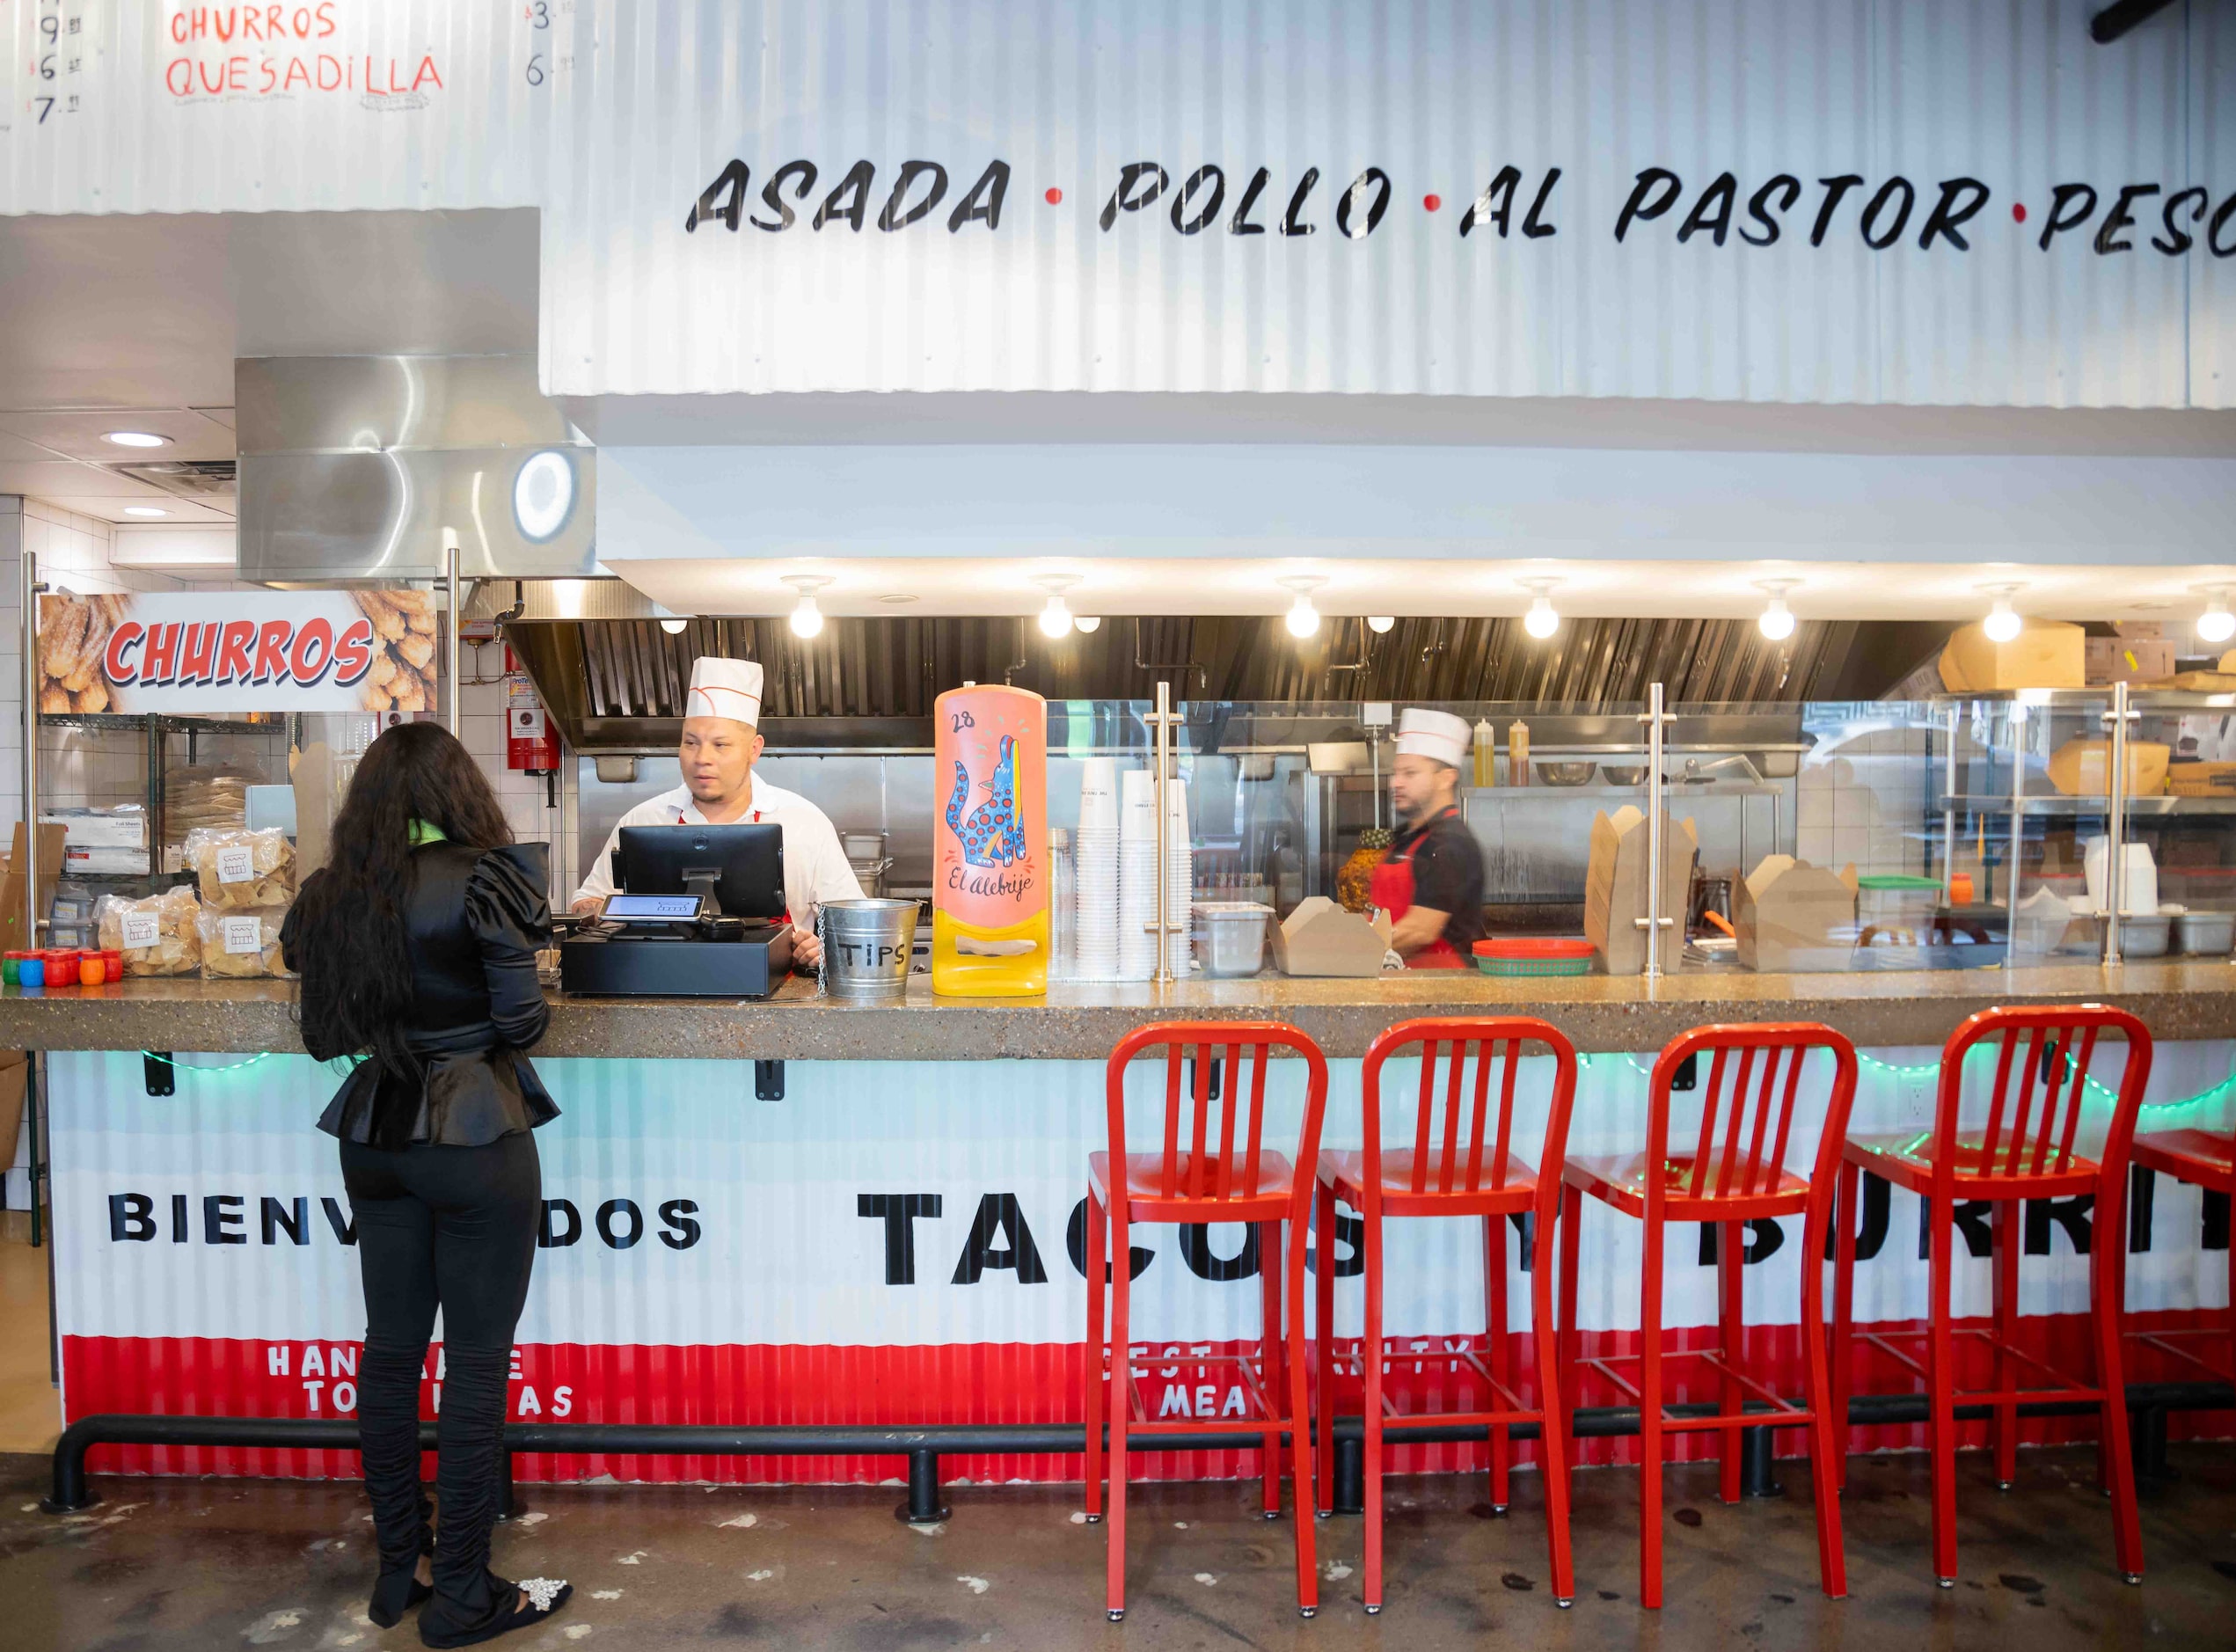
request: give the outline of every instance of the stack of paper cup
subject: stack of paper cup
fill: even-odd
[[[1192,954],[1190,930],[1193,896],[1191,834],[1186,782],[1174,778],[1166,783],[1166,841],[1167,922],[1178,926],[1165,937],[1168,969],[1175,976],[1186,976],[1190,970]]]
[[[1151,927],[1156,917],[1156,872],[1157,847],[1154,776],[1147,770],[1129,770],[1122,777],[1118,869],[1118,976],[1124,980],[1147,980],[1156,973],[1156,938]]]
[[[1075,907],[1072,941],[1073,975],[1084,980],[1112,980],[1118,976],[1118,928],[1119,807],[1114,758],[1090,757],[1084,762],[1078,827],[1073,836]]]

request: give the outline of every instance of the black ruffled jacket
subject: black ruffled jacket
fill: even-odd
[[[362,1060],[346,1079],[319,1121],[319,1128],[345,1140],[394,1150],[419,1142],[475,1147],[544,1123],[559,1112],[522,1052],[542,1038],[550,1015],[536,972],[536,952],[551,944],[545,844],[518,844],[485,851],[435,841],[413,851],[413,879],[404,914],[414,977],[414,999],[406,1027],[406,1042],[424,1070],[416,1084],[387,1072],[374,1059]],[[327,988],[314,961],[298,960],[293,913],[282,927],[281,946],[289,965],[301,973],[301,1031],[308,1052],[322,1062],[360,1052],[344,1047],[327,1009]]]

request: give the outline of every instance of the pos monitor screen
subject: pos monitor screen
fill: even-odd
[[[774,921],[786,912],[781,826],[774,823],[741,823],[624,827],[618,832],[617,882],[628,894],[702,894],[710,897],[725,916]]]

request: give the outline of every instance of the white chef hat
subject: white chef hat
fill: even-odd
[[[752,726],[757,725],[764,681],[763,669],[757,662],[702,655],[694,661],[685,710],[685,717],[722,717]]]
[[[1464,720],[1453,714],[1423,707],[1407,707],[1400,716],[1397,751],[1399,755],[1418,755],[1454,768],[1461,765],[1470,748],[1472,730]]]

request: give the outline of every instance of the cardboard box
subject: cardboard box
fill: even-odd
[[[2111,768],[2108,739],[2074,738],[2063,743],[2047,760],[2047,775],[2057,792],[2068,796],[2108,797]],[[2131,797],[2159,795],[2164,790],[2170,764],[2171,748],[2160,742],[2130,740],[2126,745],[2126,793]]]
[[[2152,683],[2173,676],[2176,670],[2176,644],[2166,640],[2131,639],[2124,637],[2085,639],[2085,663],[2087,685],[2106,687],[2116,682]]]
[[[27,1070],[26,1056],[22,1050],[0,1051],[0,1177],[14,1166],[24,1118]]]
[[[1736,961],[1746,969],[1775,972],[1838,969],[1848,967],[1856,936],[1858,881],[1852,864],[1838,873],[1781,854],[1767,855],[1734,890]]]
[[[76,809],[54,811],[41,815],[42,824],[60,824],[64,828],[66,846],[70,849],[91,848],[146,849],[148,844],[147,817],[144,809],[135,806],[113,809]]]
[[[26,862],[26,839],[24,825],[18,821],[0,886],[0,950],[22,950],[36,944],[23,939],[26,893],[20,869]],[[60,874],[64,857],[65,834],[63,827],[41,822],[38,835],[38,886],[42,916],[52,900],[53,887]]]
[[[2074,688],[2086,686],[2086,636],[2081,626],[2063,622],[2028,620],[2017,638],[2005,644],[1988,640],[1979,622],[1962,627],[1952,634],[1940,656],[1940,669],[1943,685],[1950,693],[1983,692],[2024,688]]]
[[[1647,932],[1639,922],[1648,912],[1648,820],[1643,810],[1626,805],[1611,815],[1598,812],[1592,823],[1585,895],[1585,931],[1604,970],[1611,976],[1641,973],[1647,961]],[[1673,921],[1656,929],[1659,966],[1665,971],[1676,969],[1684,944],[1684,925],[1692,867],[1698,853],[1697,830],[1690,818],[1664,824],[1660,915]]]
[[[1326,896],[1304,899],[1272,932],[1274,962],[1282,974],[1295,976],[1374,977],[1381,974],[1390,932],[1387,921],[1377,912],[1372,920],[1348,911]]]

